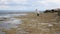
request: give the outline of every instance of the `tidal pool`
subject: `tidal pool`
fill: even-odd
[[[53,33],[55,34],[60,34],[60,32],[58,31],[56,32]]]
[[[20,19],[14,18],[14,16],[24,16],[28,14],[8,14],[4,15],[5,14],[1,15],[0,16],[0,34],[6,34],[6,33],[2,31],[13,29],[11,28],[17,28],[18,26],[18,25],[22,24],[22,20]]]
[[[11,19],[7,21],[2,21],[4,22],[0,23],[0,29],[4,29],[8,30],[12,28],[17,28],[18,26],[17,25],[22,23],[20,19],[12,18]]]
[[[17,28],[19,26],[16,26],[22,23],[21,19],[17,19],[13,17],[16,16],[24,16],[28,14],[1,14],[0,17],[0,19],[4,21],[2,21],[0,21],[0,29],[4,29],[8,30],[12,28]],[[10,20],[5,21],[4,20],[5,19],[1,19],[1,18],[5,18]]]
[[[0,31],[0,34],[5,34],[5,32]]]

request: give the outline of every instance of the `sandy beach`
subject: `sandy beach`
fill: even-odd
[[[15,16],[14,18],[15,18],[22,21],[22,23],[17,25],[19,27],[8,29],[10,30],[2,29],[0,30],[3,32],[5,32],[5,34],[60,34],[60,24],[58,23],[57,22],[57,15],[54,13],[40,13],[40,16],[36,16],[36,14],[34,13],[26,13],[29,15],[23,16],[17,16],[19,17]],[[16,21],[18,20],[14,20]],[[14,23],[15,23],[15,22],[14,21]],[[16,23],[17,23],[18,22],[16,22]]]

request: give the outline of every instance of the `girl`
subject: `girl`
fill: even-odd
[[[39,16],[39,12],[37,8],[36,11],[37,16]]]

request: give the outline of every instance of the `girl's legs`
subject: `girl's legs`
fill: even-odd
[[[39,14],[36,15],[39,16]]]

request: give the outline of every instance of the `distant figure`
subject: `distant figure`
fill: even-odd
[[[36,11],[37,16],[39,16],[39,12],[37,8],[35,11]]]

